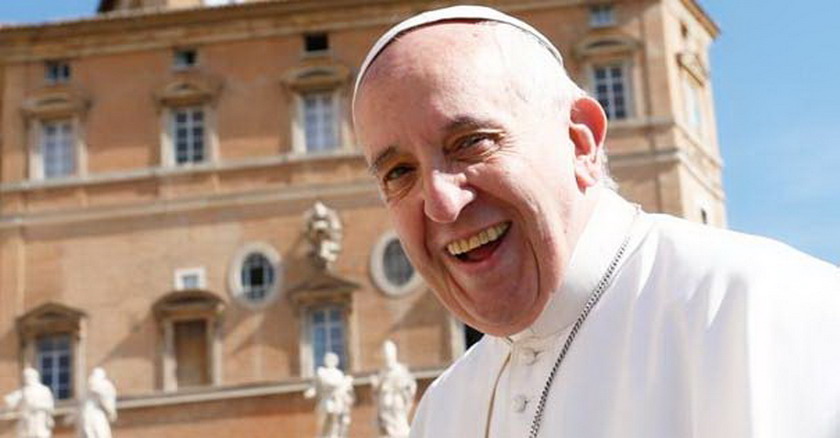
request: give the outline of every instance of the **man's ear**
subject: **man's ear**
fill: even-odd
[[[578,185],[582,191],[595,185],[603,176],[602,152],[607,128],[607,118],[600,104],[590,97],[581,97],[572,103],[570,114],[569,136],[575,147],[575,172]]]

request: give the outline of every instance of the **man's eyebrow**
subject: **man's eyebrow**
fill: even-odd
[[[455,118],[445,126],[444,131],[446,133],[451,133],[485,127],[492,124],[488,121],[487,121],[467,115],[460,115]]]
[[[395,145],[390,145],[380,152],[376,154],[372,162],[368,168],[369,173],[376,176],[384,162],[392,157],[397,153],[397,149]]]
[[[444,135],[449,135],[454,133],[482,128],[493,127],[499,126],[490,119],[477,118],[469,115],[460,115],[453,118],[450,122],[446,124],[443,130]],[[398,148],[394,145],[390,145],[374,156],[371,163],[368,168],[368,172],[375,176],[378,172],[384,163],[398,153]]]

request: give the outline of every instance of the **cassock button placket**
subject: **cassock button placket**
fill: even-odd
[[[516,396],[513,400],[513,408],[515,412],[520,413],[524,412],[526,408],[527,404],[529,400],[526,396],[520,394]]]
[[[521,353],[521,359],[522,363],[526,365],[530,365],[534,364],[537,360],[539,352],[533,349],[529,348],[524,348]]]

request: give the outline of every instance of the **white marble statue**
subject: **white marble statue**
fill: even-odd
[[[78,438],[111,438],[112,434],[110,424],[117,419],[116,400],[116,390],[114,385],[107,377],[104,369],[97,367],[92,372],[88,380],[87,392],[81,402],[76,425]]]
[[[52,436],[54,404],[53,396],[50,389],[41,383],[39,371],[28,367],[23,370],[24,384],[22,388],[5,396],[5,402],[7,406],[18,414],[17,438],[48,438]]]
[[[409,436],[409,416],[417,389],[416,381],[406,367],[397,361],[397,347],[392,341],[388,340],[383,345],[385,365],[376,376],[372,376],[372,386],[377,406],[377,422],[380,438],[404,438]]]
[[[351,420],[351,408],[355,400],[353,388],[353,378],[344,374],[338,367],[339,359],[335,353],[327,352],[324,358],[324,366],[317,369],[313,385],[303,393],[306,398],[317,397],[318,433],[317,438],[346,438]]]
[[[342,225],[337,213],[320,202],[316,202],[312,208],[305,214],[306,226],[306,231],[305,235],[311,246],[311,255],[314,261],[319,268],[327,268],[331,263],[335,262],[341,250],[342,229]]]

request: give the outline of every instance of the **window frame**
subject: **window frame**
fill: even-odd
[[[78,172],[79,150],[76,132],[76,123],[73,117],[41,120],[38,122],[37,145],[37,155],[39,162],[40,175],[42,179],[60,179],[75,176]],[[66,161],[60,161],[58,166],[51,165],[49,158],[54,156],[50,155],[47,146],[50,140],[59,146],[52,150],[56,152],[62,157],[72,159],[68,166]],[[55,131],[56,135],[51,139],[46,130],[52,126]],[[53,167],[64,171],[53,174],[48,171]]]
[[[331,48],[330,41],[330,34],[327,32],[309,32],[302,35],[303,41],[303,53],[305,57],[314,57],[325,56],[330,53]],[[325,48],[321,49],[310,49],[309,45],[311,41],[310,38],[320,38],[323,37],[325,41]]]
[[[86,174],[86,148],[83,139],[83,132],[79,115],[70,114],[65,116],[36,118],[30,119],[29,140],[29,179],[39,181],[54,180],[58,181],[71,178],[75,178]],[[45,132],[46,126],[56,123],[67,123],[71,126],[69,134],[73,161],[72,171],[65,174],[47,176],[45,164],[46,155],[44,150]]]
[[[382,234],[372,248],[369,263],[371,277],[375,286],[388,297],[394,298],[398,298],[406,296],[419,289],[423,285],[423,280],[417,269],[412,266],[413,273],[410,279],[402,285],[398,285],[391,282],[385,271],[386,270],[384,256],[388,246],[394,239],[399,240],[395,230],[389,230]]]
[[[340,94],[338,89],[312,89],[301,91],[295,95],[295,119],[293,129],[293,134],[295,138],[293,142],[293,152],[298,154],[312,156],[332,154],[346,149],[343,143],[344,136],[342,131],[343,117],[341,113]],[[335,144],[334,147],[325,149],[311,150],[308,143],[306,119],[307,118],[306,101],[307,95],[314,95],[329,96],[333,120],[332,125]]]
[[[186,168],[204,165],[213,161],[211,144],[209,132],[209,110],[207,105],[181,105],[169,107],[166,112],[168,116],[167,124],[168,154],[167,159],[170,166],[178,168]],[[186,125],[185,129],[193,142],[195,140],[194,135],[190,131],[195,128],[193,119],[196,112],[200,111],[202,115],[200,123],[201,130],[202,156],[202,160],[198,161],[188,160],[182,163],[178,162],[178,157],[177,144],[178,140],[177,135],[178,125],[177,116],[180,111],[188,111]],[[194,155],[194,145],[190,145],[189,149]]]
[[[174,291],[167,294],[156,301],[152,309],[158,324],[162,342],[159,343],[160,353],[160,384],[164,392],[172,392],[180,390],[177,375],[177,355],[175,341],[175,326],[178,322],[202,320],[206,323],[207,361],[209,381],[206,387],[219,386],[222,382],[222,337],[221,330],[222,316],[225,309],[224,302],[213,293],[203,290],[190,290],[188,291]],[[189,386],[185,388],[205,387],[205,386]]]
[[[313,320],[316,312],[326,310],[334,310],[339,312],[340,326],[342,329],[343,355],[339,354],[340,362],[340,366],[345,373],[352,372],[352,354],[350,345],[351,337],[349,308],[346,304],[336,301],[323,301],[325,302],[315,303],[303,309],[303,331],[300,362],[301,360],[301,373],[302,377],[310,377],[314,376],[319,362],[323,360],[323,354],[319,360],[316,356],[316,349],[315,345]]]
[[[309,371],[314,375],[319,366],[323,366],[324,355],[331,351],[339,357],[339,363],[338,367],[343,371],[348,372],[350,367],[349,346],[349,338],[346,307],[338,303],[324,303],[308,308],[306,314],[306,318],[307,336],[309,340],[309,360],[311,364]],[[324,348],[320,357],[318,357],[319,350],[316,345],[315,338],[316,323],[315,318],[320,312],[325,312],[324,319],[327,344]],[[333,328],[341,328],[341,338],[337,341],[332,338],[331,334]],[[328,345],[341,344],[341,351],[336,353],[335,349],[327,349]],[[338,319],[333,321],[332,317],[333,312],[338,315]]]
[[[35,367],[39,372],[42,383],[49,387],[53,395],[56,400],[70,400],[74,398],[74,386],[73,377],[74,371],[73,356],[73,341],[71,333],[52,333],[38,336],[35,341]],[[62,371],[61,367],[62,357],[67,357],[67,369],[65,374],[67,375],[66,388],[66,394],[62,397],[61,386],[61,377]],[[42,344],[49,339],[51,343],[56,344],[60,341],[64,341],[67,345],[60,350],[57,345],[48,351],[42,350]],[[44,368],[44,360],[48,356],[53,363],[51,371]],[[51,381],[47,384],[48,377]]]
[[[183,47],[179,48],[175,48],[172,53],[172,58],[171,69],[177,72],[189,70],[198,67],[200,63],[200,53],[196,48],[190,47]],[[181,62],[183,54],[191,52],[193,59],[192,63]]]
[[[159,113],[159,123],[160,163],[162,167],[188,170],[192,168],[207,168],[212,166],[217,162],[219,155],[219,140],[217,130],[217,116],[215,106],[221,90],[221,82],[205,76],[191,69],[178,73],[177,79],[160,88],[154,95]],[[174,127],[174,111],[187,108],[195,109],[200,108],[203,112],[203,138],[205,150],[204,160],[200,162],[179,164],[176,161],[175,141],[173,133]]]
[[[44,82],[48,85],[68,84],[72,79],[72,68],[70,62],[67,60],[60,59],[56,60],[48,60],[44,62]],[[52,71],[56,71],[55,75]]]
[[[602,61],[592,62],[588,67],[588,72],[590,88],[590,93],[595,100],[601,103],[597,92],[598,80],[596,76],[597,69],[602,68],[609,69],[617,67],[621,68],[622,76],[621,81],[625,92],[624,99],[624,103],[625,113],[624,117],[618,118],[610,115],[616,109],[602,106],[610,123],[620,122],[635,119],[637,112],[635,106],[635,99],[633,71],[634,71],[632,62],[625,59],[613,59]],[[608,90],[611,90],[612,82],[608,83]]]
[[[205,289],[207,288],[206,275],[206,269],[203,267],[193,267],[191,268],[184,268],[176,269],[174,273],[173,280],[174,290],[184,290]],[[196,276],[198,280],[198,286],[193,288],[186,286],[184,279],[188,276]]]
[[[705,117],[703,103],[703,88],[701,84],[688,74],[682,74],[682,93],[684,118],[688,131],[700,138],[704,137],[705,127]]]
[[[616,9],[614,3],[598,3],[589,6],[588,10],[589,12],[589,18],[588,22],[590,27],[594,29],[598,29],[612,27],[617,24]]]
[[[38,341],[46,337],[65,336],[69,337],[70,370],[69,397],[59,400],[73,400],[79,397],[84,386],[85,354],[86,324],[87,316],[84,312],[61,304],[51,302],[40,305],[18,318],[16,323],[21,347],[20,365],[22,369],[29,367],[41,371],[39,360]],[[40,375],[43,381],[44,375]]]
[[[260,310],[275,302],[279,297],[285,274],[281,256],[274,247],[265,242],[250,242],[240,247],[233,256],[228,269],[228,287],[232,297],[241,305],[252,310]],[[249,256],[256,253],[263,256],[274,269],[273,284],[268,286],[263,299],[256,301],[249,298],[246,289],[241,280],[242,269]]]

